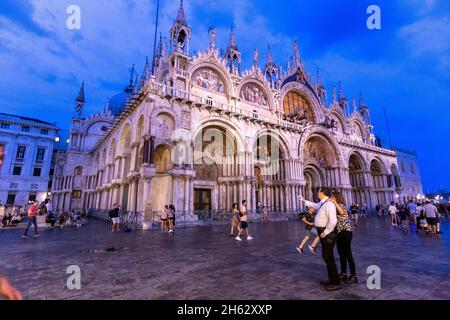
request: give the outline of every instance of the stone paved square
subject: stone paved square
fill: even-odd
[[[255,223],[249,225],[255,240],[238,242],[228,236],[228,226],[211,226],[178,228],[174,235],[163,234],[158,230],[112,234],[104,222],[91,219],[83,228],[44,230],[40,239],[29,238],[22,241],[20,230],[0,230],[0,272],[8,277],[27,299],[220,299],[321,299],[450,299],[450,271],[449,239],[450,229],[446,223],[442,225],[443,235],[433,237],[411,232],[406,234],[401,230],[394,231],[383,218],[371,217],[361,221],[354,233],[353,248],[360,283],[332,293],[323,290],[317,282],[326,278],[325,266],[321,258],[307,253],[302,257],[294,250],[303,235],[304,225],[298,221],[271,222],[267,224]],[[71,265],[78,265],[81,269],[81,290],[67,290],[66,285],[66,268]],[[381,269],[381,290],[368,290],[366,286],[366,270],[369,265],[378,265]],[[115,247],[117,251],[107,252],[110,247]]]

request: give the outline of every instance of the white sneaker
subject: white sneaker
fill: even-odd
[[[249,237],[248,235],[247,240],[252,240],[253,239],[250,235]]]
[[[242,240],[238,235],[235,239],[235,240],[239,241],[243,241]]]
[[[319,255],[318,254],[315,248],[314,248],[310,245],[308,245],[308,247],[311,253],[315,255]]]

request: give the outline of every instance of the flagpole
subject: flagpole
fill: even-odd
[[[156,47],[157,35],[158,29],[159,15],[159,11],[160,1],[158,0],[157,3],[156,20],[155,28],[154,41],[153,55],[152,62],[152,75],[154,75],[155,69],[155,61]]]
[[[390,129],[387,116],[386,111],[384,105],[383,107],[384,115],[387,128],[389,140],[391,150],[394,150],[393,147],[391,136]]]

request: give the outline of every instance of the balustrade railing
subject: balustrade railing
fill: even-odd
[[[229,223],[231,219],[231,212],[227,210],[197,210],[193,212],[181,211],[176,211],[175,216],[175,223],[176,227],[202,226],[221,225],[225,225]],[[155,211],[147,212],[139,211],[126,211],[120,213],[120,223],[127,226],[133,230],[143,229],[145,225],[148,228],[158,228],[161,222],[161,211]],[[269,220],[276,221],[285,221],[298,220],[298,211],[269,211]],[[102,210],[89,209],[88,212],[88,217],[98,219],[111,224],[111,219],[108,214],[109,210],[100,209]],[[249,212],[249,222],[258,222],[263,221],[262,214],[255,212]]]

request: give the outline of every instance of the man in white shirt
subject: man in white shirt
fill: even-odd
[[[339,278],[334,256],[334,247],[336,243],[337,235],[335,229],[337,222],[337,210],[335,205],[329,198],[330,193],[325,190],[319,189],[318,193],[319,203],[307,201],[300,195],[299,200],[304,202],[306,206],[315,208],[317,211],[315,218],[314,224],[320,237],[322,246],[322,256],[327,266],[328,276],[328,281],[321,281],[321,284],[325,286],[326,290],[331,291],[335,291],[341,289],[341,283]]]
[[[423,210],[425,214],[428,226],[428,232],[432,232],[430,233],[435,234],[437,233],[437,224],[439,220],[439,213],[436,207],[430,202],[432,201],[427,201],[425,205],[423,206]]]

